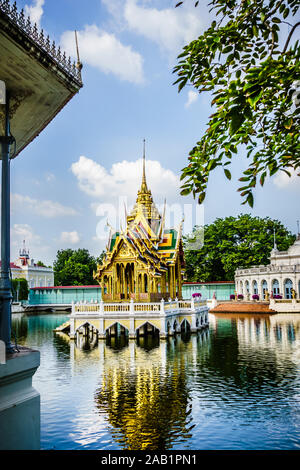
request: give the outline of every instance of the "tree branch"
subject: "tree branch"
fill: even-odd
[[[286,43],[283,50],[283,53],[285,53],[288,46],[290,40],[294,31],[300,24],[300,22],[297,22],[293,27],[290,32],[287,39]]]

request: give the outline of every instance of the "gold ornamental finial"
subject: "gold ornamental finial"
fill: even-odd
[[[75,40],[76,44],[77,60],[76,67],[79,71],[80,75],[81,73],[81,71],[83,67],[81,60],[80,62],[79,50],[78,41],[77,32],[75,29]]]
[[[142,182],[142,186],[141,190],[147,190],[146,176],[145,167],[145,139],[143,139],[143,169]]]

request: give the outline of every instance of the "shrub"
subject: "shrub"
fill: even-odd
[[[252,297],[253,300],[259,300],[259,295],[257,294],[253,294]]]
[[[235,295],[233,294],[230,295],[230,300],[235,300]]]
[[[13,279],[12,281],[12,285],[13,301],[18,301],[27,300],[28,298],[29,291],[28,284],[27,280],[23,278],[19,278],[17,279]]]
[[[238,297],[238,299],[243,300],[244,298],[243,294],[239,294]]]

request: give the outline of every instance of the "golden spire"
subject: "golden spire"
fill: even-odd
[[[142,183],[139,191],[138,192],[137,203],[145,205],[150,205],[153,203],[151,191],[148,188],[146,180],[146,172],[145,168],[146,164],[145,165],[146,160],[145,155],[145,139],[143,139],[143,164],[142,179]]]
[[[142,183],[140,191],[142,193],[149,193],[149,192],[146,181],[145,161],[145,139],[143,139],[143,168],[142,179]]]
[[[154,220],[159,221],[161,217],[153,202],[152,194],[150,189],[148,188],[146,180],[146,171],[145,166],[146,168],[145,145],[145,139],[143,139],[143,158],[142,181],[141,186],[138,192],[137,196],[136,203],[131,213],[127,218],[127,223],[131,222],[135,219],[138,214],[143,214],[144,216],[149,222]]]

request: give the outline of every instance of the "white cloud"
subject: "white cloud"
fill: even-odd
[[[104,31],[95,25],[88,25],[82,30],[77,32],[79,45],[80,57],[82,62],[94,67],[98,68],[101,72],[115,74],[119,79],[139,84],[144,82],[143,69],[143,58],[139,53],[134,51],[130,45],[124,45],[117,39],[115,35]],[[73,31],[65,31],[61,38],[61,46],[71,56],[75,57],[75,40]]]
[[[40,23],[43,13],[43,8],[45,1],[46,0],[34,0],[32,5],[31,6],[26,4],[24,8],[25,17],[30,16],[32,23],[36,23],[38,27],[40,27]]]
[[[51,218],[63,216],[72,216],[79,215],[77,211],[71,207],[64,206],[60,203],[49,200],[39,200],[28,197],[30,196],[25,196],[18,194],[12,194],[11,199],[12,209],[15,210],[20,209],[28,211],[47,218]]]
[[[128,214],[136,201],[137,193],[141,185],[142,177],[142,159],[131,161],[124,160],[114,164],[108,170],[95,161],[81,155],[77,162],[73,163],[71,169],[77,179],[80,190],[92,197],[91,208],[100,219],[96,226],[96,236],[93,240],[107,241],[109,233],[108,221],[113,229],[125,228],[125,206]],[[172,171],[162,167],[161,162],[154,160],[146,160],[146,176],[147,184],[152,193],[154,203],[162,215],[164,202],[166,197],[166,227],[178,226],[185,213],[185,228],[187,234],[191,231],[193,225],[200,225],[199,216],[203,215],[198,213],[197,204],[190,198],[184,198],[180,196],[180,178]]]
[[[71,165],[71,169],[78,181],[79,186],[82,191],[91,196],[108,202],[117,197],[128,197],[128,202],[133,203],[135,199],[141,183],[142,171],[142,158],[131,162],[126,160],[113,164],[109,172],[101,165],[93,160],[84,156],[80,156],[79,160]],[[163,168],[159,161],[151,160],[146,160],[146,172],[147,182],[156,198],[167,196],[166,197],[174,198],[178,191],[180,184],[178,176],[170,170]]]
[[[287,171],[291,174],[290,178],[285,172],[281,171],[278,172],[274,177],[273,181],[276,186],[281,189],[300,189],[300,178],[298,175],[300,172],[299,170],[295,171],[287,168]]]
[[[56,179],[54,174],[49,172],[47,174],[46,172],[45,178],[46,176],[46,181],[49,182],[54,181]]]
[[[38,244],[42,241],[40,236],[35,234],[34,231],[30,225],[26,224],[14,224],[11,230],[12,244],[14,246],[18,246],[22,247],[20,243],[24,240],[30,243]]]
[[[77,231],[73,231],[71,232],[62,232],[61,235],[60,240],[62,243],[66,243],[75,244],[79,243],[80,239],[80,237]]]
[[[124,16],[128,29],[137,33],[158,44],[161,49],[171,55],[171,57],[178,54],[183,46],[199,36],[204,28],[204,23],[203,14],[200,8],[181,8],[175,9],[174,7],[162,9],[140,5],[137,0],[127,0],[124,4]]]
[[[31,225],[27,224],[14,224],[11,229],[11,259],[13,260],[18,258],[19,254],[19,249],[23,246],[23,242],[25,239],[25,245],[29,252],[29,256],[36,260],[40,259],[45,261],[48,264],[50,264],[52,256],[48,256],[52,249],[52,246],[47,245],[40,235],[36,234],[34,230]]]
[[[197,101],[199,95],[198,92],[197,92],[190,90],[188,93],[188,98],[186,104],[185,102],[185,107],[187,108],[193,103],[196,101]]]

